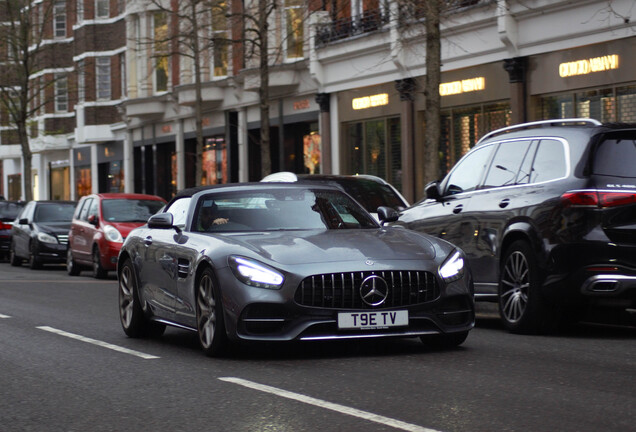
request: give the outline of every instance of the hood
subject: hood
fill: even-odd
[[[70,229],[71,223],[70,221],[66,222],[41,222],[37,223],[38,230],[42,232],[50,233],[55,234],[68,234]]]
[[[121,234],[124,238],[128,237],[129,233],[134,229],[142,226],[146,224],[146,222],[104,222],[103,225],[110,225],[115,227]]]
[[[263,257],[284,265],[306,264],[309,256],[313,263],[328,262],[364,261],[369,259],[374,261],[389,260],[433,260],[436,256],[436,248],[428,238],[418,233],[398,228],[381,229],[294,231],[284,231],[253,234],[231,234],[224,236],[226,242],[230,242],[244,247]]]

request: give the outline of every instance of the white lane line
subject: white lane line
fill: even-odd
[[[11,318],[10,316],[6,315],[0,314],[0,319],[6,319]]]
[[[341,413],[406,431],[413,432],[440,432],[435,430],[404,422],[394,419],[375,414],[338,404],[296,393],[257,383],[239,378],[233,377],[222,377],[218,379],[267,393],[327,409]]]
[[[38,329],[46,331],[77,340],[88,343],[105,348],[146,359],[157,359],[161,357],[159,357],[147,354],[115,345],[105,342],[97,340],[67,332],[47,326],[39,326]]]

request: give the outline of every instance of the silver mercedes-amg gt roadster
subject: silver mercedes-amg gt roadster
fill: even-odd
[[[398,218],[397,211],[387,207],[378,208],[380,224],[350,196],[333,186],[281,183],[246,183],[185,189],[171,200],[162,212],[152,216],[146,225],[135,230],[126,238],[118,259],[119,306],[121,325],[129,337],[160,336],[168,325],[195,331],[204,352],[211,356],[220,355],[232,341],[266,341],[319,340],[388,337],[420,337],[422,341],[440,347],[453,347],[463,343],[474,324],[473,281],[462,251],[445,241],[400,227],[383,226]]]

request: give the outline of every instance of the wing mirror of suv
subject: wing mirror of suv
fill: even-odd
[[[93,225],[97,227],[99,225],[99,221],[96,215],[90,215],[87,220],[89,224]]]
[[[166,229],[177,228],[173,224],[173,215],[170,213],[159,213],[151,216],[148,220],[148,228],[159,229]]]
[[[429,183],[425,186],[425,194],[428,199],[438,200],[441,198],[441,194],[438,181],[434,181]]]
[[[393,222],[397,221],[399,217],[399,213],[394,209],[390,207],[385,206],[381,206],[377,208],[378,218],[382,225],[387,222]]]
[[[19,218],[18,224],[21,225],[25,225],[29,224],[29,222],[27,218],[21,218],[20,220]]]

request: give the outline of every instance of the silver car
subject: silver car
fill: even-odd
[[[452,347],[463,343],[474,324],[473,279],[462,251],[445,241],[399,227],[382,226],[354,200],[337,187],[320,185],[254,183],[197,188],[181,192],[167,205],[164,212],[151,216],[146,226],[134,230],[125,241],[118,259],[119,305],[121,324],[129,337],[161,336],[167,324],[197,332],[202,351],[212,356],[221,354],[232,341],[268,341],[317,340],[387,337],[419,337],[426,343],[441,347]],[[396,220],[398,215],[394,209],[383,207],[378,210],[382,223]]]

